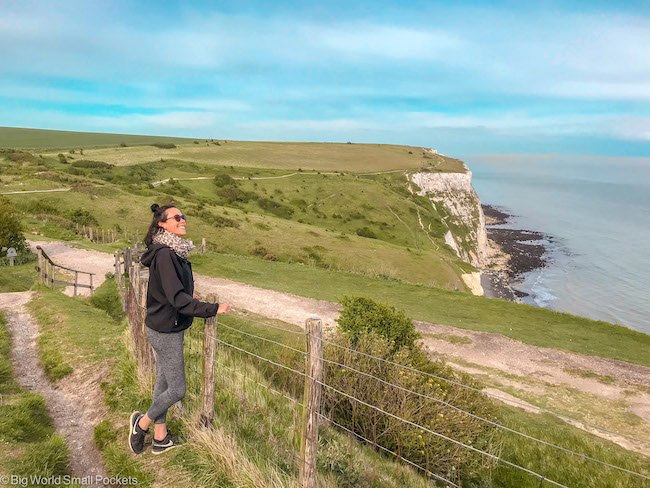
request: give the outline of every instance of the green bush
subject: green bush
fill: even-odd
[[[0,229],[0,246],[5,252],[8,248],[13,247],[17,251],[18,255],[28,253],[29,249],[23,236],[23,231],[20,219],[19,211],[15,208],[7,198],[0,196]]]
[[[326,359],[324,375],[332,387],[377,408],[373,408],[351,399],[329,388],[323,388],[323,413],[338,423],[375,443],[460,485],[472,478],[494,464],[491,460],[399,419],[405,419],[432,431],[494,454],[499,452],[500,444],[495,440],[495,428],[442,403],[447,401],[461,409],[492,421],[496,419],[497,407],[477,391],[470,390],[373,358],[377,358],[477,387],[466,375],[457,373],[440,362],[431,362],[418,347],[411,350],[406,346],[395,352],[391,342],[373,330],[363,330],[353,342],[351,335],[336,329],[328,338],[330,342],[349,349],[354,349],[366,355],[355,354],[330,344],[325,347],[324,355]],[[366,373],[398,387],[391,386],[332,363],[338,363]],[[417,395],[404,390],[416,391]],[[440,400],[433,400],[420,395]]]
[[[177,147],[175,144],[172,143],[168,143],[159,142],[151,144],[152,146],[163,149],[173,149]]]
[[[368,298],[360,297],[344,297],[340,304],[344,307],[337,321],[341,329],[349,334],[354,344],[364,332],[373,331],[388,340],[394,352],[406,346],[412,350],[415,346],[415,342],[420,336],[415,330],[412,319],[406,316],[403,311],[398,311],[394,307],[380,304]]]
[[[225,199],[229,202],[241,202],[246,203],[252,198],[257,197],[256,193],[246,192],[238,188],[232,187],[225,187],[218,190],[217,194]]]
[[[259,198],[257,201],[258,205],[264,210],[269,212],[281,218],[290,219],[294,212],[294,209],[290,207],[266,198]]]
[[[223,173],[217,174],[214,178],[213,183],[218,187],[234,186],[238,186],[238,182],[228,175],[228,174]]]
[[[363,228],[359,228],[356,230],[356,234],[362,237],[376,239],[377,237],[375,233],[367,227],[361,227]]]
[[[97,169],[95,168],[104,169],[110,169],[114,167],[112,164],[100,161],[90,160],[78,160],[71,163],[71,167],[78,168],[82,168]]]
[[[68,212],[68,217],[71,221],[80,225],[93,226],[99,225],[98,220],[87,210],[82,208],[78,208]]]

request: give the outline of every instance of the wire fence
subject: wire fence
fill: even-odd
[[[421,402],[431,402],[456,413],[463,419],[470,418],[480,423],[517,436],[563,454],[574,456],[629,475],[638,480],[650,480],[649,476],[527,434],[457,405],[447,399],[421,392],[352,366],[341,360],[330,359],[334,348],[343,351],[349,356],[359,356],[388,366],[431,378],[480,395],[486,395],[484,391],[456,380],[424,371],[351,348],[317,336],[316,341],[329,346],[318,358],[308,350],[253,333],[236,326],[235,322],[244,322],[285,333],[292,333],[296,341],[313,338],[309,332],[292,330],[250,318],[240,317],[224,321],[222,317],[218,324],[219,335],[215,332],[214,343],[223,350],[240,355],[238,367],[244,371],[214,360],[211,367],[225,368],[264,389],[282,397],[305,410],[315,412],[320,419],[385,453],[424,473],[430,479],[456,487],[461,486],[462,480],[457,470],[454,480],[449,471],[431,470],[428,463],[423,464],[402,454],[400,444],[396,443],[397,449],[391,448],[391,444],[366,435],[357,428],[356,421],[347,422],[335,417],[333,406],[343,398],[351,405],[370,411],[385,423],[390,420],[454,446],[460,452],[472,453],[480,459],[503,465],[535,478],[543,485],[569,488],[565,484],[552,479],[537,471],[503,458],[497,451],[474,446],[470,440],[456,438],[398,413],[395,409],[376,405],[365,399],[354,389],[346,390],[353,382],[331,385],[331,380],[339,377],[363,379],[378,384],[377,389],[387,399],[396,392],[416,398]],[[186,331],[186,368],[191,402],[198,408],[203,394],[206,356],[205,347],[208,322],[203,326],[197,320],[195,325]],[[131,275],[130,287],[134,298],[126,303],[139,308],[138,313],[128,314],[134,338],[139,334],[143,326],[143,298],[140,274],[138,268]],[[307,399],[308,383],[325,391],[325,404],[306,405],[295,399],[301,394],[300,382],[305,382],[303,396]],[[308,363],[316,359],[327,366],[322,380],[308,373]],[[247,366],[243,358],[256,361],[253,369],[264,376],[264,383],[246,374]],[[289,449],[292,460],[301,466],[301,473],[308,460]],[[144,352],[137,359],[152,367],[153,362],[146,361]],[[615,433],[642,442],[648,441],[623,434]],[[136,351],[145,345],[140,337]],[[606,433],[613,431],[595,426]],[[273,352],[273,348],[279,348],[280,352]],[[340,400],[331,400],[336,395]],[[312,486],[304,481],[303,486]],[[591,425],[576,419],[574,421]]]

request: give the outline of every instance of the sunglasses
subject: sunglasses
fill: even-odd
[[[181,214],[177,214],[166,218],[165,221],[170,220],[168,219],[173,219],[179,222],[182,220],[187,220],[185,215]]]

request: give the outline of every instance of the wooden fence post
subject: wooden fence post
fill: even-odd
[[[55,289],[55,267],[52,262],[51,264],[50,262],[51,276],[51,288],[54,289]]]
[[[201,253],[204,254],[206,253],[206,239],[204,238],[202,238]]]
[[[90,280],[90,295],[93,295],[94,291],[93,280],[93,273],[91,273],[89,274]]]
[[[145,320],[147,311],[146,307],[148,284],[148,270],[143,277],[143,267],[138,263],[139,272],[137,280],[137,291],[139,295],[139,310],[138,331],[140,339],[141,364],[144,377],[149,380],[154,370],[155,360],[153,349],[147,337]]]
[[[74,290],[74,296],[77,296],[78,290],[78,271],[75,271],[75,275]]]
[[[39,284],[43,285],[43,259],[42,250],[39,245],[37,248],[38,259],[39,277]]]
[[[93,239],[93,228],[91,227],[89,227],[89,239],[92,243]]]
[[[306,321],[307,337],[307,344],[306,371],[308,375],[305,379],[304,420],[304,426],[301,450],[300,482],[301,488],[317,488],[316,475],[316,457],[318,445],[318,415],[320,410],[321,386],[323,371],[323,362],[322,323],[319,317],[314,316]]]
[[[201,408],[200,425],[211,430],[212,426],[214,413],[214,390],[215,374],[216,352],[216,338],[218,317],[216,316],[205,319],[204,337],[203,372],[202,397]],[[217,295],[212,293],[207,295],[207,302],[212,303],[218,303]]]

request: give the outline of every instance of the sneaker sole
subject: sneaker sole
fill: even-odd
[[[140,413],[136,411],[134,411],[131,415],[129,419],[129,435],[127,439],[127,442],[130,449],[134,454],[142,454],[140,453],[136,453],[133,448],[130,440],[133,427],[133,422],[136,414]]]
[[[178,447],[177,445],[173,445],[173,446],[168,447],[163,450],[159,451],[153,451],[152,449],[152,454],[155,455],[159,455],[174,448]]]

